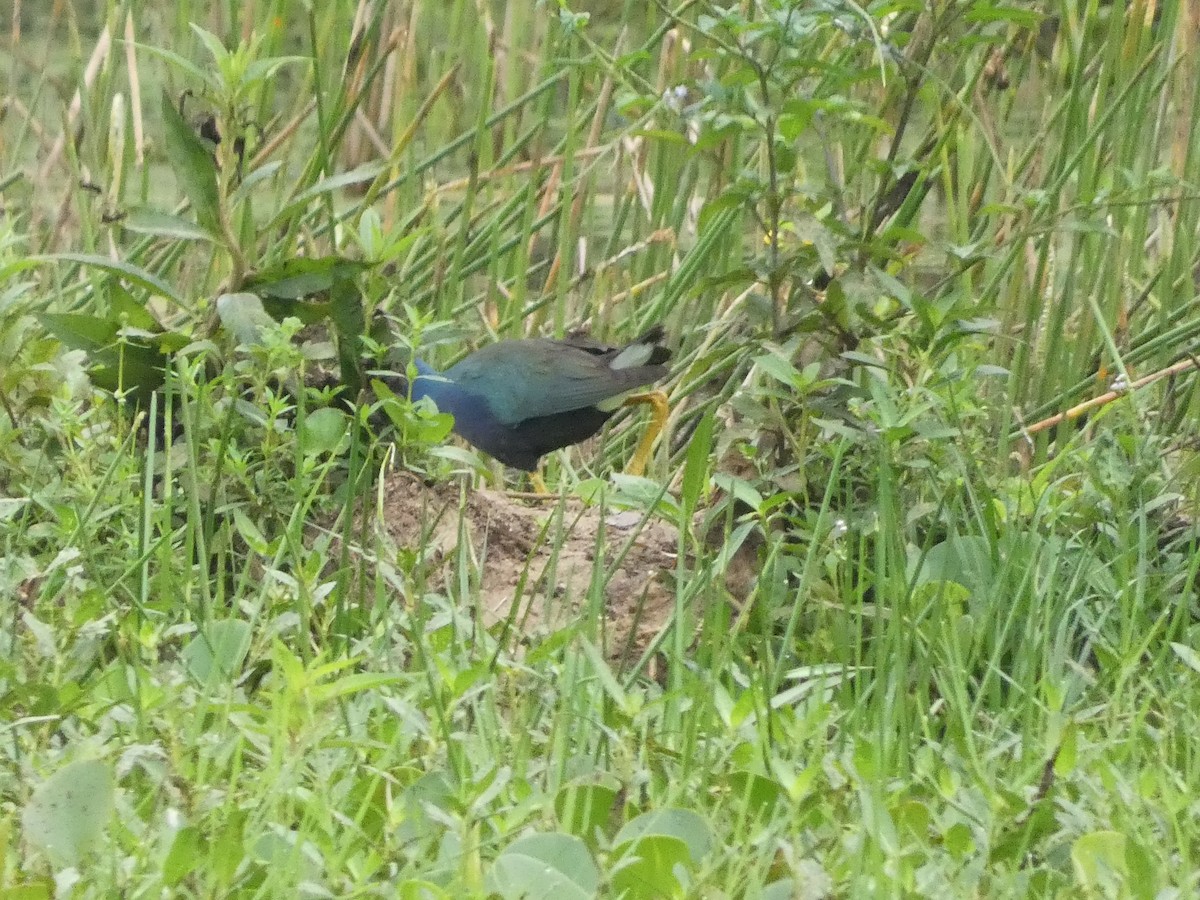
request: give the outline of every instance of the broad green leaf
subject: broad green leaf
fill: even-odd
[[[110,347],[115,341],[120,326],[118,322],[92,315],[74,313],[48,314],[39,317],[44,326],[68,348],[83,350],[90,354]]]
[[[780,135],[788,141],[794,141],[808,128],[812,120],[812,110],[806,110],[796,113],[786,113],[779,118],[778,124]]]
[[[781,801],[787,802],[787,794],[779,782],[769,777],[747,771],[732,772],[728,778],[731,791],[731,801],[739,808],[745,807],[753,816],[768,817],[774,812]]]
[[[507,900],[525,900],[529,898],[544,898],[548,900],[587,900],[596,896],[600,879],[600,872],[583,842],[574,836],[559,833],[529,835],[519,838],[502,851],[496,859],[488,877],[490,889]]]
[[[554,807],[558,820],[567,831],[588,841],[593,840],[597,830],[603,830],[609,821],[618,795],[618,789],[608,784],[585,784],[569,785],[559,790],[555,798]]]
[[[386,242],[383,230],[382,220],[378,212],[373,208],[364,209],[359,218],[358,227],[358,241],[365,258],[377,262],[382,254],[382,249]]]
[[[679,838],[661,834],[649,834],[618,848],[618,858],[610,879],[614,894],[629,900],[658,900],[685,896],[685,889],[677,870],[685,871],[691,867],[691,857],[687,843]]]
[[[1011,377],[1012,372],[1008,369],[1000,366],[988,364],[983,364],[974,367],[973,372],[975,376],[980,378],[987,377],[997,377],[1006,378]]]
[[[1071,856],[1077,883],[1085,894],[1095,893],[1100,896],[1110,896],[1126,882],[1128,874],[1126,859],[1126,835],[1115,831],[1100,830],[1085,834],[1075,840],[1071,850]]]
[[[112,318],[126,326],[143,330],[148,336],[152,336],[163,331],[160,325],[144,304],[135,299],[123,286],[117,283],[113,283],[109,290]]]
[[[22,820],[25,838],[31,843],[47,853],[56,863],[74,866],[79,864],[87,851],[98,843],[109,820],[113,808],[115,785],[112,769],[107,763],[96,760],[84,760],[71,763],[60,769],[34,791],[23,811]]]
[[[1176,642],[1170,642],[1170,646],[1176,655],[1187,667],[1200,675],[1200,653],[1190,646]]]
[[[231,679],[237,674],[249,650],[251,641],[251,628],[248,622],[236,619],[225,619],[210,622],[202,633],[193,638],[184,648],[182,656],[189,672],[198,682],[205,683]]]
[[[127,392],[142,400],[148,399],[150,393],[162,386],[165,378],[164,367],[166,360],[164,353],[188,343],[185,337],[171,333],[153,335],[143,340],[121,338],[123,322],[84,314],[44,314],[40,318],[47,330],[69,347],[86,351],[92,366],[89,373],[92,381],[99,388],[112,392]]]
[[[337,269],[330,293],[329,307],[336,335],[341,382],[351,397],[358,397],[363,384],[362,360],[360,353],[360,340],[366,330],[366,323],[363,299],[357,287],[352,274],[343,267]]]
[[[614,847],[648,836],[657,835],[671,837],[683,841],[688,849],[692,863],[699,863],[710,851],[713,841],[712,831],[706,820],[695,811],[679,808],[664,808],[642,814],[625,825],[614,840]]]
[[[989,545],[985,537],[974,535],[964,536],[952,534],[929,549],[923,560],[916,556],[910,557],[908,578],[918,585],[934,582],[955,582],[970,590],[978,590],[992,581],[994,566]],[[917,561],[921,562],[920,570],[916,570]]]
[[[255,522],[239,506],[232,509],[233,522],[239,536],[245,541],[252,551],[261,555],[268,555],[271,551],[270,545]]]
[[[404,679],[398,674],[364,672],[349,674],[327,684],[320,684],[309,689],[308,695],[315,704],[400,682]]]
[[[213,235],[195,222],[167,212],[146,207],[135,207],[129,211],[125,218],[121,220],[120,225],[133,232],[180,240],[198,240],[213,241]]]
[[[689,442],[683,476],[680,500],[685,518],[690,516],[696,509],[701,496],[708,484],[709,464],[712,448],[712,436],[714,424],[714,414],[710,411],[700,421]]]
[[[156,349],[137,342],[119,342],[110,350],[94,357],[97,363],[89,372],[92,382],[98,387],[112,393],[128,394],[140,402],[147,402],[152,392],[160,388],[165,381],[164,358]]]
[[[314,411],[306,416],[299,434],[301,450],[304,454],[312,456],[331,453],[337,450],[348,430],[349,420],[347,414],[341,410],[331,407],[325,407]]]
[[[352,279],[370,266],[365,263],[336,256],[315,258],[293,258],[282,264],[260,271],[245,287],[258,294],[283,300],[295,300],[329,292],[337,279]]]
[[[763,372],[784,385],[790,387],[795,385],[801,375],[790,361],[777,353],[769,352],[756,357],[754,361],[756,369]]]
[[[424,446],[437,445],[447,439],[453,429],[454,421],[452,414],[435,412],[429,407],[421,404],[405,426],[403,433],[406,442]]]
[[[241,292],[221,294],[216,301],[217,313],[223,327],[232,334],[240,346],[252,346],[262,343],[261,337],[264,330],[276,327],[276,320],[265,311],[263,302],[257,294]]]
[[[190,310],[190,305],[166,283],[154,275],[128,263],[97,255],[73,253],[58,253],[28,257],[35,262],[74,262],[91,268],[95,268],[127,281],[151,293],[165,297],[185,310]]]
[[[403,443],[424,446],[435,445],[446,439],[454,426],[453,416],[448,413],[438,413],[432,403],[426,400],[415,404],[410,404],[392,391],[387,384],[378,379],[371,379],[372,392],[381,400],[380,406],[401,436]]]
[[[364,768],[356,779],[353,787],[347,796],[348,806],[342,807],[352,811],[356,823],[368,839],[377,841],[383,838],[389,826],[389,810],[391,799],[390,782],[378,773]]]
[[[264,308],[273,319],[281,322],[288,317],[295,318],[304,325],[327,323],[331,315],[331,310],[328,302],[305,299],[282,299],[267,295],[261,297]]]
[[[192,62],[179,54],[156,45],[139,43],[133,45],[140,51],[144,51],[157,56],[177,67],[191,77],[196,84],[204,85],[208,90],[215,93],[220,90],[220,83],[207,67],[203,68],[196,65]]]
[[[620,473],[612,473],[611,480],[617,491],[612,496],[615,503],[645,510],[654,509],[661,514],[675,521],[680,521],[681,511],[674,497],[665,490],[664,485],[648,478]]]
[[[193,31],[200,39],[212,57],[219,70],[228,59],[230,54],[218,37],[194,22],[190,24]]]
[[[968,854],[974,852],[976,846],[973,834],[969,826],[961,821],[950,826],[943,834],[943,845],[949,852],[953,858],[961,860]]]
[[[931,818],[928,807],[923,803],[917,800],[906,800],[890,810],[893,819],[902,836],[907,840],[914,841],[923,846],[929,843],[929,829]]]
[[[164,123],[167,156],[181,189],[191,204],[200,226],[215,236],[220,233],[219,197],[216,164],[211,151],[181,115],[170,95],[164,90],[161,97],[161,105]]]
[[[248,811],[239,809],[230,810],[220,823],[218,831],[210,846],[209,855],[209,864],[214,877],[223,882],[229,882],[242,863],[246,853],[245,827]]]
[[[334,192],[350,186],[374,180],[379,174],[387,169],[387,163],[381,162],[373,162],[359,166],[354,169],[322,180],[300,193],[289,203],[289,207],[304,204],[324,194]]]
[[[454,807],[456,802],[454,793],[444,777],[439,772],[433,771],[419,776],[400,793],[400,805],[403,813],[399,825],[393,830],[392,839],[402,843],[426,840],[444,828],[444,819]]]
[[[713,483],[747,505],[756,512],[760,510],[764,500],[763,496],[746,480],[724,473],[716,473],[713,477]]]
[[[1157,896],[1161,885],[1158,867],[1153,857],[1131,834],[1126,840],[1125,859],[1127,875],[1126,885],[1135,900],[1152,900]]]
[[[1054,772],[1058,778],[1067,778],[1073,773],[1076,767],[1078,758],[1078,726],[1073,722],[1068,722],[1065,726],[1054,762]]]
[[[246,175],[236,189],[230,196],[230,205],[235,206],[244,201],[246,197],[250,195],[259,182],[268,179],[277,173],[282,166],[282,161],[273,161],[263,165]]]
[[[187,826],[177,831],[163,862],[163,882],[168,886],[175,886],[195,870],[203,860],[203,841],[199,829],[194,826]]]

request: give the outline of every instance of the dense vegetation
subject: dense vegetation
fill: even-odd
[[[1200,648],[1197,502],[1200,29],[1192,3],[939,2],[547,3],[168,3],[23,0],[6,17],[0,159],[0,897],[1093,897],[1187,897],[1200,893]],[[511,496],[515,476],[447,437],[447,418],[388,390],[377,373],[404,368],[413,350],[443,365],[495,338],[585,330],[616,342],[661,321],[672,338],[671,423],[645,479],[619,475],[641,420],[626,413],[596,442],[552,457],[550,504]],[[486,514],[532,515],[540,556],[517,553],[497,616],[488,579],[505,548]],[[570,614],[553,627],[518,613],[510,595],[540,593]],[[640,533],[667,541],[660,566],[636,546]],[[666,598],[652,627],[629,620],[652,597]],[[568,557],[588,560],[585,578],[556,580]]]

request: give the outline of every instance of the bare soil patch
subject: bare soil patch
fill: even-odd
[[[458,483],[427,484],[411,472],[399,472],[389,477],[386,487],[382,526],[397,548],[422,549],[431,582],[441,578],[452,596],[458,587],[449,581],[457,570],[459,555],[466,550],[479,574],[478,600],[484,622],[490,626],[510,618],[517,633],[527,637],[549,634],[589,614],[589,595],[603,597],[602,628],[607,656],[623,664],[634,662],[670,619],[675,599],[669,576],[674,568],[678,536],[675,527],[632,511],[603,510],[573,498],[537,500],[490,489],[468,490],[463,498]]]

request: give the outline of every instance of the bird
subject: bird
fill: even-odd
[[[617,347],[605,345],[585,336],[558,340],[543,338],[510,339],[488,344],[441,372],[420,359],[413,360],[417,375],[411,382],[410,396],[413,403],[428,397],[440,411],[454,416],[453,431],[470,444],[509,467],[531,473],[535,487],[543,489],[536,472],[542,455],[593,437],[620,407],[644,403],[652,408],[652,419],[625,471],[630,474],[643,475],[654,443],[664,426],[669,409],[666,395],[661,391],[631,393],[665,378],[671,351],[663,345],[664,329],[658,324],[627,345]]]

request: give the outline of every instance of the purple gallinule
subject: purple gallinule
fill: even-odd
[[[618,408],[626,405],[649,404],[654,415],[625,471],[642,475],[649,459],[652,445],[664,426],[668,410],[666,395],[659,391],[630,395],[631,391],[665,378],[670,351],[662,345],[664,330],[658,325],[623,347],[609,347],[586,338],[559,340],[537,338],[499,341],[481,348],[441,373],[419,359],[415,363],[418,373],[410,391],[413,401],[426,397],[454,418],[454,431],[469,443],[508,466],[536,474],[540,458],[551,451],[581,442],[597,433]]]

